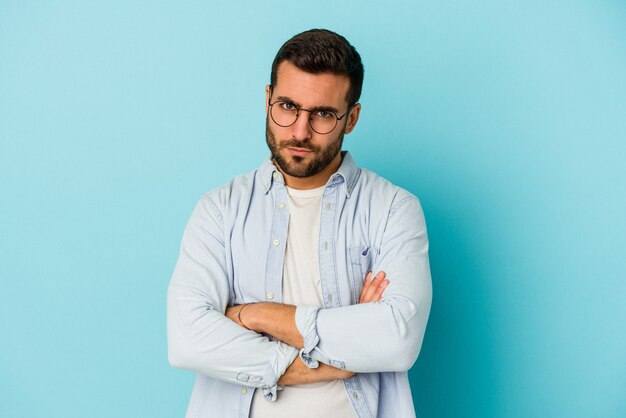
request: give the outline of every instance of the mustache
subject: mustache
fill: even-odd
[[[318,148],[311,144],[310,140],[306,139],[301,141],[293,139],[282,141],[281,140],[280,147],[281,148],[285,148],[292,147],[306,149],[310,151],[318,151]]]

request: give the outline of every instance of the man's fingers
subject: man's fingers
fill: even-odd
[[[386,281],[384,272],[379,272],[372,280],[368,282],[367,277],[372,277],[370,272],[366,278],[359,302],[360,303],[365,303],[377,301],[379,300],[386,285],[386,283],[381,289],[380,286]]]
[[[372,272],[368,272],[364,279],[362,289],[359,296],[359,302],[357,303],[363,303],[363,299],[366,292],[369,286],[372,274]]]
[[[359,298],[359,303],[364,303],[364,299],[369,287],[371,283],[372,275],[372,271],[368,272],[364,279],[362,290],[361,290]]]
[[[384,279],[377,288],[374,293],[373,298],[376,302],[380,300],[385,289],[389,283],[389,280],[385,279]]]

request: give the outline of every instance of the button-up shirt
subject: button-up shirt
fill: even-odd
[[[304,338],[304,348],[299,350],[267,336],[245,329],[223,315],[227,306],[260,301],[281,303],[283,264],[289,219],[287,190],[282,176],[269,158],[256,170],[205,194],[197,204],[185,229],[179,256],[168,291],[168,329],[169,361],[173,366],[195,371],[197,375],[186,418],[227,417],[247,418],[254,390],[262,390],[266,401],[280,401],[279,379],[297,355],[310,367],[317,367],[320,362],[357,373],[343,383],[358,417],[415,417],[407,372],[419,354],[429,314],[432,294],[426,227],[421,205],[416,197],[368,170],[357,167],[349,153],[344,152],[341,167],[328,180],[323,194],[320,214],[319,257],[320,280],[324,307],[300,306],[296,308],[296,326]],[[364,277],[370,272],[384,271],[389,281],[380,302],[358,304]]]

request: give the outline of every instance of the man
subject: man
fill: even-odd
[[[293,37],[281,47],[272,65],[271,84],[266,87],[266,140],[272,155],[260,168],[204,195],[196,207],[184,232],[179,259],[168,290],[168,323],[169,361],[173,366],[196,371],[197,377],[186,417],[408,417],[415,416],[407,373],[419,353],[430,309],[431,288],[426,227],[418,199],[368,170],[358,168],[348,153],[341,150],[344,135],[352,132],[359,118],[363,68],[359,54],[342,36],[326,30],[310,30]]]

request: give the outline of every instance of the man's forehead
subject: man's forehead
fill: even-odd
[[[319,106],[326,105],[343,106],[347,105],[346,98],[350,86],[350,82],[349,77],[328,72],[322,73],[310,73],[300,69],[288,61],[284,61],[278,65],[276,83],[273,87],[273,95],[279,95],[283,97],[287,97],[303,106]]]

